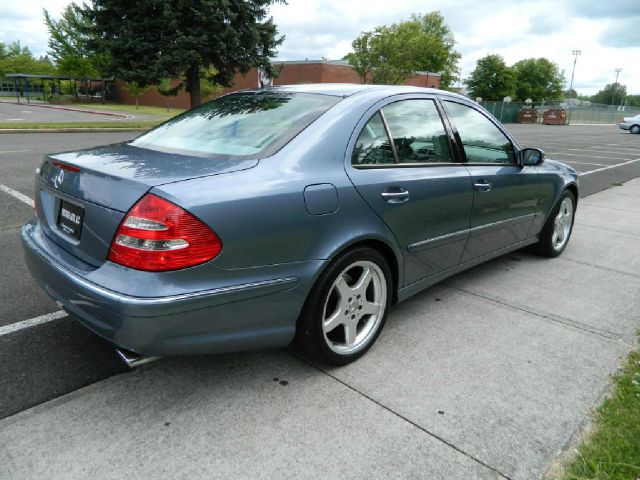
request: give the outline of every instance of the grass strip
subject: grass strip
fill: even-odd
[[[564,480],[583,480],[587,479],[608,480],[640,480],[640,350],[631,353],[622,369],[613,378],[613,392],[596,411],[593,432],[577,449],[577,455],[565,470]]]
[[[86,104],[70,104],[69,107],[74,108],[80,108],[98,111],[102,110],[107,111],[121,112],[135,115],[136,114],[146,114],[162,116],[169,118],[185,111],[184,109],[172,108],[166,109],[168,108],[153,106],[146,106],[140,105],[138,109],[136,109],[135,105],[121,104],[94,104],[88,103]]]

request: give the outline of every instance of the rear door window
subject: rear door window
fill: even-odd
[[[382,109],[389,128],[398,157],[398,163],[453,163],[450,151],[448,138],[437,108],[432,100],[424,99],[412,99],[397,102],[387,105]]]
[[[394,102],[384,107],[373,115],[361,132],[356,143],[352,156],[352,162],[353,166],[370,164],[377,165],[411,164],[416,165],[438,163],[453,163],[449,145],[449,139],[434,101],[427,99],[412,99]]]

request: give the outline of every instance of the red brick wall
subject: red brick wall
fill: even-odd
[[[274,81],[274,85],[300,84],[307,83],[353,83],[358,84],[362,83],[358,74],[348,66],[317,62],[318,63],[299,63],[285,64],[278,77]],[[163,96],[152,86],[139,97],[139,104],[153,106],[168,106],[174,108],[189,108],[190,104],[188,92],[179,91],[177,95],[168,97]],[[258,87],[258,73],[254,67],[245,75],[237,74],[234,79],[234,86],[224,89],[222,93],[228,93],[239,90]],[[440,76],[421,74],[411,78],[404,84],[414,86],[440,88]],[[127,92],[122,81],[116,81],[117,102],[128,104],[134,104],[136,99]]]

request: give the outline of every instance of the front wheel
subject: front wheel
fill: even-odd
[[[557,257],[564,251],[569,241],[572,231],[574,220],[576,201],[574,194],[567,190],[562,195],[557,204],[552,211],[540,235],[539,243],[536,245],[538,253],[547,257]]]
[[[635,134],[639,134],[640,132],[640,125],[632,125],[630,128],[630,133]]]
[[[352,250],[342,255],[332,263],[316,282],[303,309],[298,327],[296,341],[306,353],[320,360],[333,365],[344,365],[355,360],[364,354],[376,340],[384,325],[392,294],[392,285],[390,268],[384,257],[376,250],[366,247]]]

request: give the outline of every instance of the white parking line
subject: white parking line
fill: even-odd
[[[23,329],[46,323],[67,316],[67,313],[61,310],[55,312],[39,316],[34,318],[11,324],[0,327],[0,336],[15,332]]]
[[[640,152],[640,147],[636,148],[630,148],[618,146],[609,147],[601,146],[592,146],[591,149],[595,151],[601,151],[616,153],[621,153],[626,154],[628,151],[630,155],[631,154],[635,153]],[[619,152],[615,152],[612,150],[620,150]]]
[[[14,150],[0,151],[0,154],[13,153],[20,153],[24,152],[28,152],[32,151],[27,149],[24,149],[20,150]]]
[[[17,199],[25,203],[33,208],[34,206],[34,202],[31,198],[5,185],[0,184],[0,190],[5,192]]]
[[[634,160],[632,160],[622,163],[610,166],[592,170],[583,173],[579,173],[579,176],[589,175],[590,174],[606,170],[615,168],[633,163],[638,162],[640,162],[640,158]]]
[[[566,156],[585,157],[592,158],[599,158],[613,160],[629,160],[626,158],[614,157],[598,155],[581,154],[569,153],[558,152],[554,152],[552,153],[547,153],[548,156],[555,156],[559,155]]]
[[[571,163],[583,165],[602,166],[609,166],[605,164],[593,163],[585,162],[568,160],[562,159],[561,161],[564,163]]]

